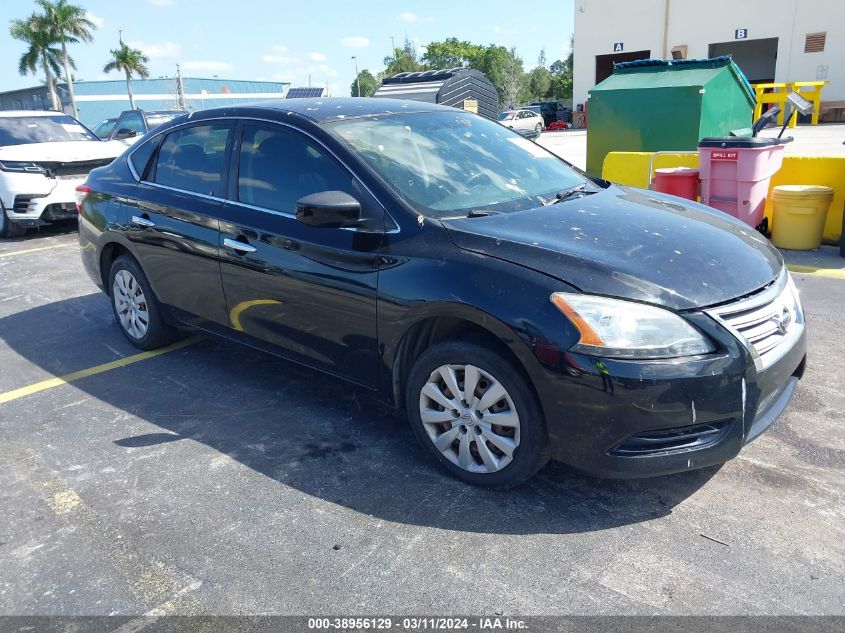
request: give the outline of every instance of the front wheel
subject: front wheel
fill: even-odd
[[[10,220],[7,216],[5,207],[0,202],[0,238],[14,238],[23,236],[26,232],[26,228],[20,224]]]
[[[130,256],[123,255],[115,260],[110,269],[109,284],[113,310],[116,320],[126,338],[135,346],[145,350],[149,350],[164,346],[176,338],[176,331],[163,321],[159,304],[140,265]]]
[[[535,127],[535,132],[539,135],[543,130],[543,126],[541,123],[537,123]]]
[[[535,396],[522,373],[503,357],[481,346],[453,341],[439,344],[424,352],[411,370],[406,387],[406,401],[407,413],[416,436],[431,455],[454,476],[474,485],[505,488],[519,485],[538,471],[549,460],[549,446],[543,418]]]

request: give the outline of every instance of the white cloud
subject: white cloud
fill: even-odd
[[[89,11],[86,11],[85,17],[89,20],[98,28],[102,28],[105,22],[104,19],[94,14]]]
[[[429,22],[433,21],[433,18],[429,16],[422,16],[415,14],[411,12],[404,12],[397,15],[397,20],[410,23],[419,22]]]
[[[298,58],[293,56],[281,55],[266,54],[262,56],[262,61],[269,63],[281,64],[284,65],[298,62],[300,60]]]
[[[308,71],[325,77],[334,77],[338,76],[338,71],[332,67],[325,64],[321,64],[317,66],[309,68]]]
[[[349,48],[358,49],[368,47],[371,41],[366,37],[362,36],[348,36],[341,39],[341,44]]]
[[[173,4],[173,0],[147,0],[149,3],[153,5],[162,7],[167,6],[172,6]]]
[[[182,54],[182,48],[180,44],[173,42],[155,42],[133,41],[128,43],[129,46],[139,49],[147,56],[152,59],[167,58],[179,58]]]
[[[233,70],[234,68],[232,64],[226,62],[209,60],[196,60],[192,61],[187,61],[182,64],[182,68],[186,71],[191,72],[207,72],[214,73],[229,72]]]
[[[308,55],[309,59],[313,61],[324,62],[327,58],[325,54],[318,52],[310,52]]]

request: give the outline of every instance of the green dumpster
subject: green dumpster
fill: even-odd
[[[731,131],[750,127],[755,100],[754,93],[741,71],[728,56],[702,60],[641,60],[616,64],[612,75],[591,90],[588,105],[587,156],[587,173],[600,177],[605,156],[612,151],[696,151],[699,140],[704,137],[729,135]]]

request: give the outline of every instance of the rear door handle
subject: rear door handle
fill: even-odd
[[[241,253],[253,253],[257,251],[257,248],[247,243],[232,239],[228,238],[224,238],[223,242],[223,246],[231,250]]]
[[[152,221],[147,218],[133,215],[131,218],[131,223],[134,225],[145,228],[150,228],[156,226],[155,222]]]

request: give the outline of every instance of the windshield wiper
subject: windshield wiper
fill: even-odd
[[[554,199],[547,202],[545,206],[562,202],[577,196],[594,194],[596,191],[586,189],[588,183],[581,183],[562,190],[556,193]]]

